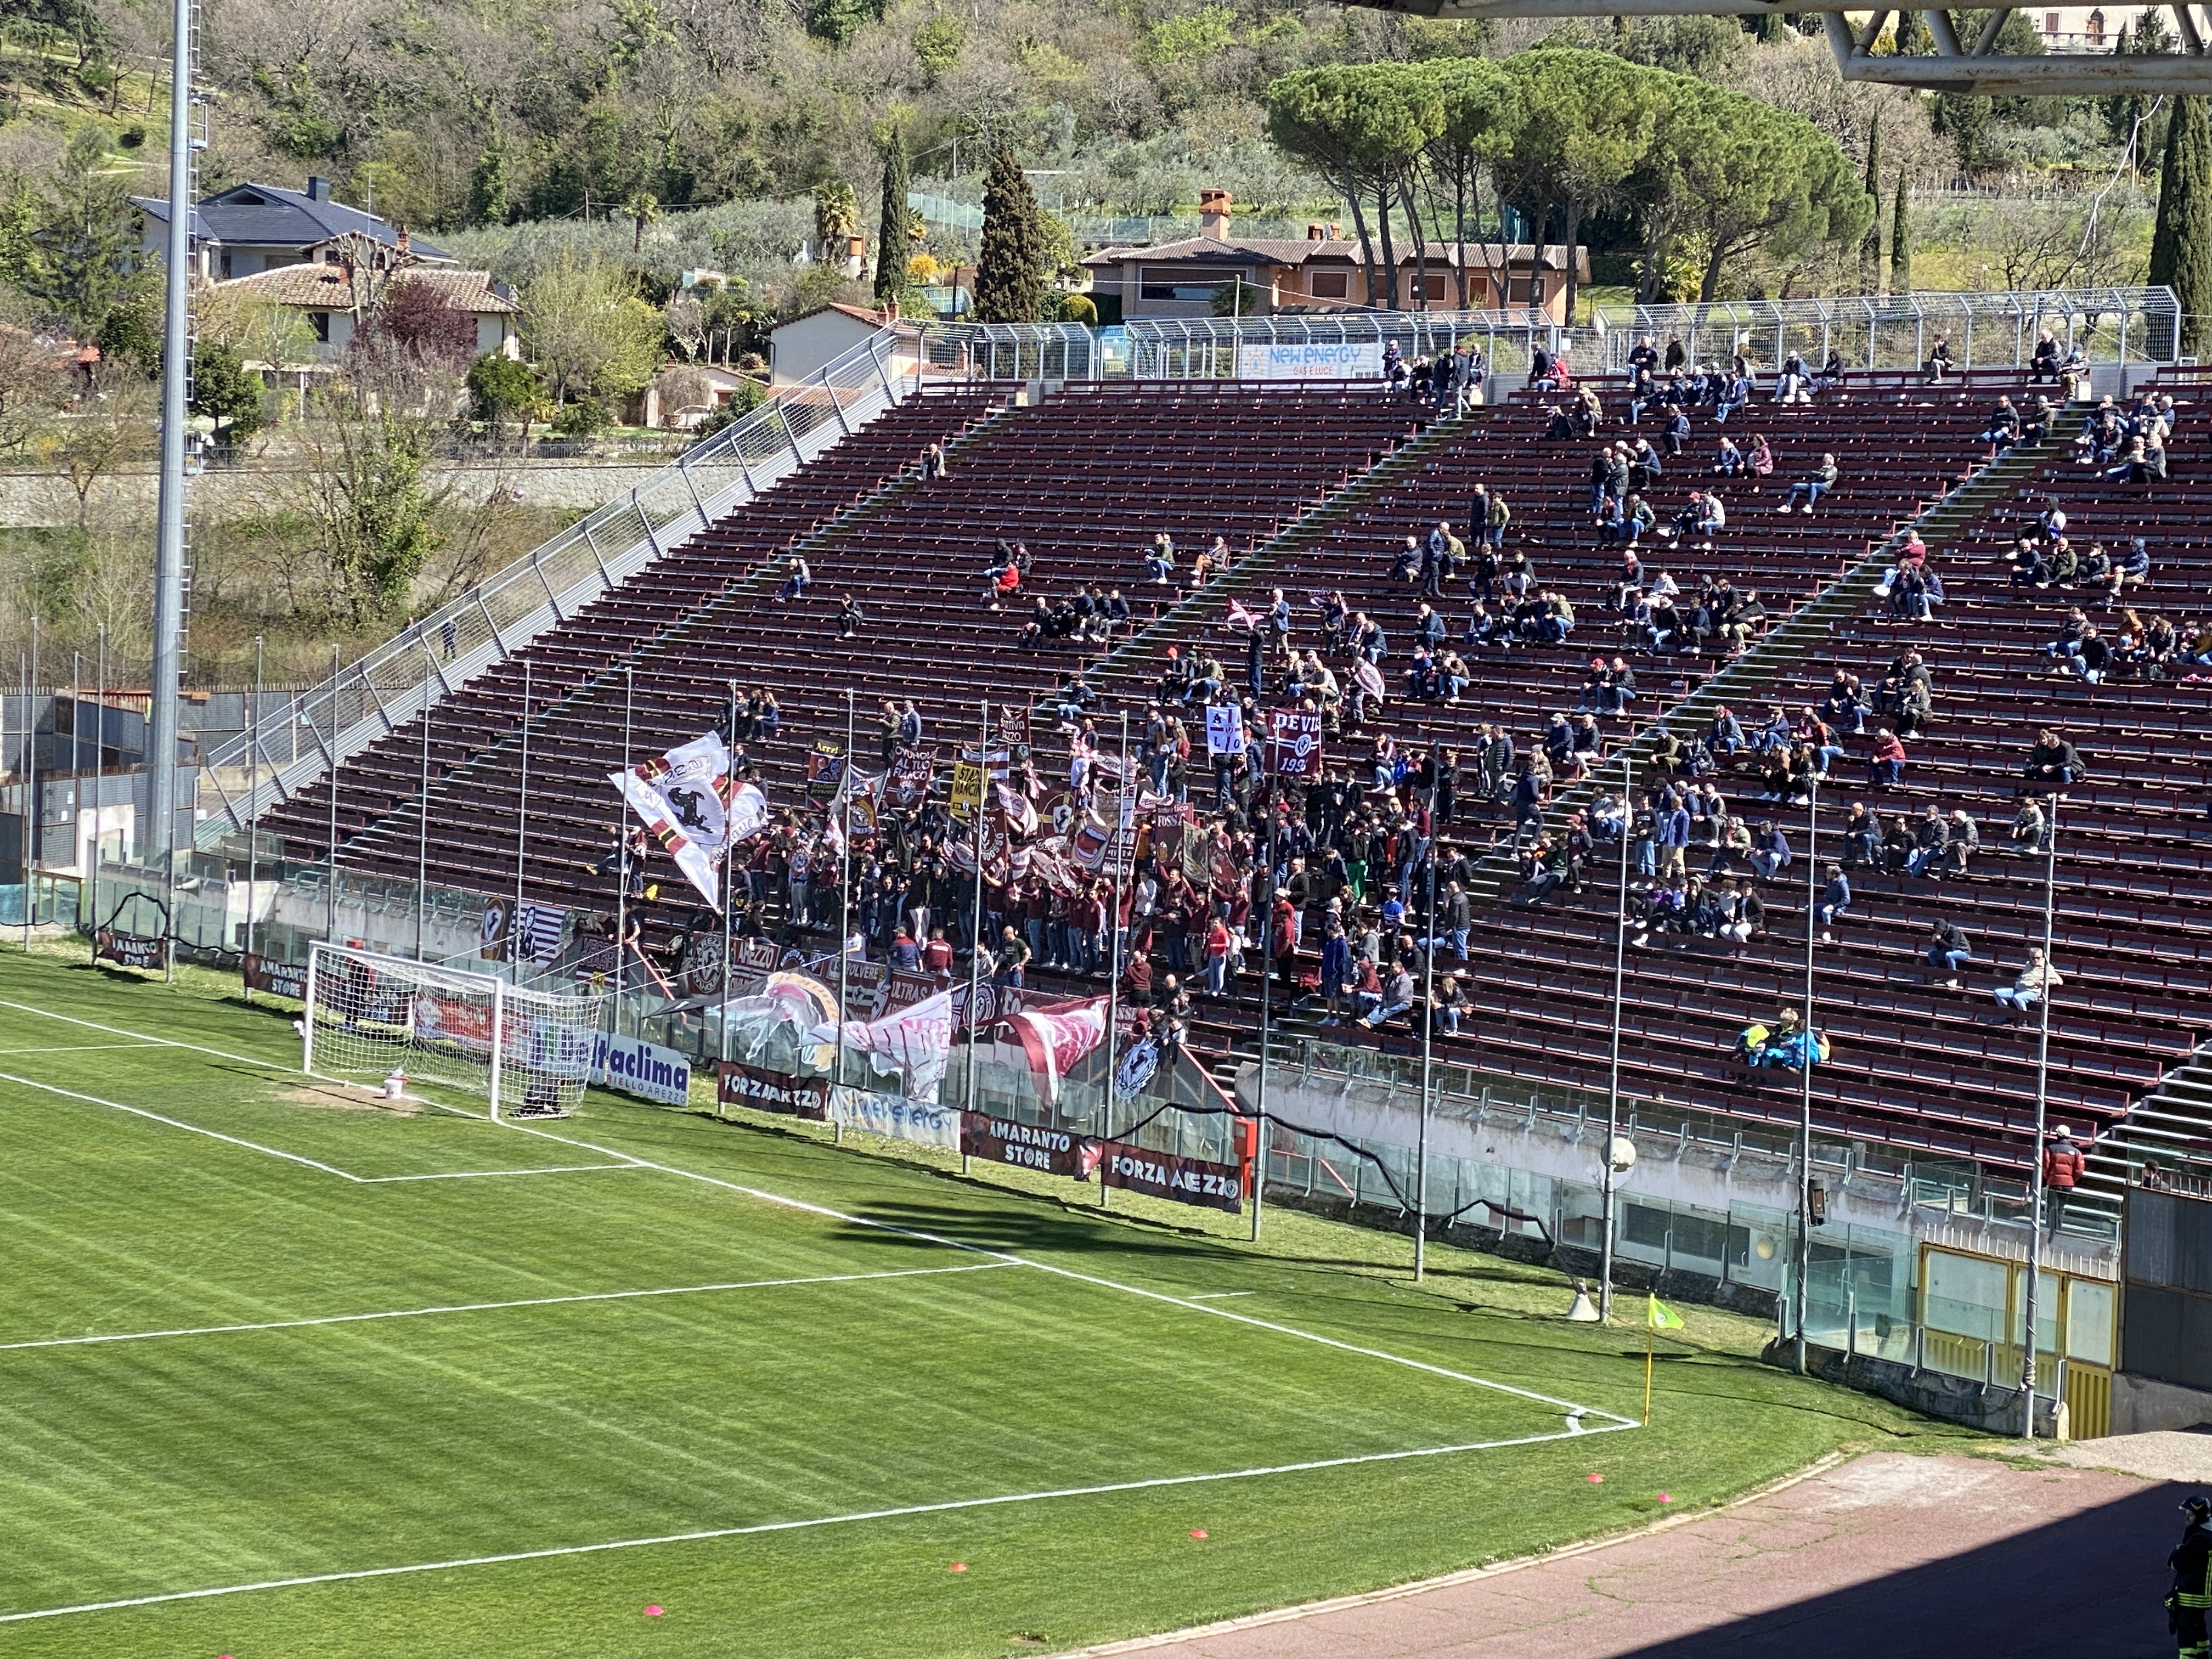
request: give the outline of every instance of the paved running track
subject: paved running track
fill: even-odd
[[[1984,1458],[1876,1454],[1850,1462],[1731,1508],[1698,1514],[1632,1537],[1512,1566],[1197,1631],[1086,1650],[1087,1655],[1152,1652],[1165,1659],[1942,1659],[1987,1655],[2009,1659],[2145,1659],[2173,1652],[2164,1620],[2165,1557],[2181,1531],[2176,1505],[2191,1486],[2063,1466],[2021,1470]]]

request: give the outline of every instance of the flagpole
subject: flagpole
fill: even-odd
[[[1818,908],[1817,781],[1808,778],[1808,904],[1804,972],[1804,1017],[1801,1039],[1801,1096],[1796,1268],[1794,1303],[1795,1322],[1794,1368],[1802,1376],[1809,1369],[1805,1325],[1808,1314],[1810,1255],[1812,1132],[1812,1073],[1818,1048],[1814,1034],[1814,948],[1818,933]]]
[[[981,702],[981,720],[974,833],[975,881],[970,941],[971,953],[969,993],[964,1015],[966,1031],[964,1109],[972,1113],[975,1109],[976,1086],[976,1058],[975,1053],[981,945],[983,869],[983,822],[989,741],[989,705],[987,698]]]
[[[1643,1425],[1648,1427],[1650,1420],[1654,1357],[1653,1316],[1648,1306],[1646,1323],[1646,1372],[1643,1417]]]
[[[841,912],[839,935],[838,1019],[834,1073],[834,1087],[844,1087],[844,1025],[848,1017],[851,902],[850,810],[853,779],[854,731],[854,693],[849,684],[845,690],[847,710],[845,752],[841,775]],[[842,1140],[842,1120],[838,1120],[835,1134]]]
[[[337,915],[338,884],[337,804],[339,753],[334,746],[327,750],[330,763],[328,829],[330,872],[326,933],[330,943],[338,943]],[[341,669],[342,653],[340,645],[332,644],[333,671],[331,682],[331,690],[328,703],[328,717],[331,725],[331,741],[334,745],[338,736],[337,726],[337,683]]]
[[[732,885],[734,847],[725,845],[722,869],[722,949],[718,1031],[719,1059],[726,1063],[728,1057],[728,1008],[732,997],[732,959],[733,945]],[[727,719],[725,732],[726,746],[734,742],[737,718],[738,682],[733,678],[728,681]],[[617,959],[626,977],[627,969],[627,939],[617,941]],[[716,1095],[718,1116],[720,1112],[720,1083],[718,1077]],[[724,839],[728,842],[727,826],[726,822]],[[734,756],[726,763],[734,769]],[[736,792],[731,783],[732,799]]]
[[[1110,1139],[1113,1130],[1113,1112],[1118,1085],[1118,988],[1122,968],[1122,939],[1121,922],[1122,872],[1120,854],[1122,803],[1121,789],[1127,787],[1128,712],[1126,707],[1121,710],[1116,792],[1107,847],[1112,873],[1111,904],[1105,922],[1109,939],[1109,980],[1108,1018],[1104,1042],[1108,1057],[1105,1098],[1100,1127],[1103,1135]],[[1105,1164],[1102,1158],[1099,1170],[1101,1208],[1109,1207]]]
[[[104,757],[106,678],[106,629],[104,622],[99,627],[96,669],[97,702],[95,714],[95,786],[94,794],[94,830],[90,882],[93,932],[96,932],[98,925],[102,830],[104,826]],[[250,939],[252,883],[249,823],[249,936]]]
[[[1278,815],[1273,797],[1276,764],[1272,721],[1262,750],[1262,770],[1260,794],[1267,817],[1264,877],[1261,885],[1263,947],[1263,969],[1261,993],[1260,1049],[1256,1097],[1255,1129],[1260,1140],[1255,1155],[1250,1238],[1255,1243],[1261,1237],[1267,1139],[1270,1028],[1273,973],[1273,908],[1275,887],[1275,842]]]
[[[1632,751],[1634,741],[1633,733],[1621,751],[1623,785],[1610,1045],[1607,1138],[1601,1160],[1601,1212],[1600,1323],[1609,1326],[1613,1308],[1613,1252],[1616,1206],[1613,1146],[1619,1135],[1621,1021],[1624,987],[1629,852],[1634,822]]]
[[[1436,1019],[1433,999],[1434,963],[1437,940],[1437,915],[1436,811],[1443,759],[1440,742],[1432,738],[1431,747],[1431,777],[1428,793],[1429,831],[1426,849],[1426,924],[1423,998],[1424,1012],[1421,1067],[1421,1091],[1416,1154],[1416,1191],[1413,1275],[1416,1284],[1424,1279],[1427,1188],[1427,1168],[1432,1088],[1432,1048]]]
[[[509,920],[510,960],[514,968],[514,981],[519,985],[521,980],[523,907],[529,790],[529,728],[532,709],[532,661],[526,656],[520,733],[520,781],[519,796],[517,855],[514,908]]]
[[[627,892],[629,882],[628,850],[629,837],[626,792],[617,824],[616,869],[618,890],[615,955],[613,1026],[617,1037],[623,1033],[623,1004],[627,976]],[[631,770],[632,731],[635,669],[633,658],[625,662],[625,687],[622,766],[625,793]]]
[[[2024,1410],[2023,1438],[2035,1438],[2034,1407],[2037,1366],[2037,1327],[2043,1255],[2044,1210],[2046,1200],[2043,1153],[2048,1109],[2050,1012],[2053,994],[2052,956],[2055,915],[2055,866],[2060,793],[2055,788],[2050,797],[2045,830],[2047,840],[2043,905],[2045,981],[2040,988],[2034,1147],[2031,1182],[2030,1249],[2023,1315],[2024,1346],[2021,1389]]]
[[[40,831],[37,775],[36,725],[33,688],[37,668],[40,618],[34,613],[31,619],[32,651],[29,657],[22,660],[26,789],[21,836],[24,852],[24,877],[22,923],[22,949],[26,955],[29,953],[36,892],[36,867]]]
[[[434,705],[428,696],[426,680],[423,706],[421,711],[422,732],[420,748],[418,784],[420,794],[417,842],[417,889],[416,897],[416,953],[418,963],[424,959],[424,934],[427,877],[427,830],[428,807],[430,736]]]

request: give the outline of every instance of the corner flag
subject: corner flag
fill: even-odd
[[[1684,1328],[1684,1322],[1680,1316],[1658,1301],[1655,1294],[1647,1297],[1647,1327],[1653,1330]]]

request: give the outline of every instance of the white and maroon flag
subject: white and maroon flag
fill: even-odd
[[[1018,1036],[1027,1055],[1039,1101],[1048,1110],[1056,1108],[1062,1078],[1104,1042],[1109,1000],[1100,997],[1053,1005],[1014,1014],[1007,1022]]]

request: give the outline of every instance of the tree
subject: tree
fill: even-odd
[[[859,201],[851,185],[840,179],[831,179],[817,185],[813,193],[815,228],[820,257],[827,264],[842,257],[844,243],[860,229]]]
[[[640,191],[632,194],[624,204],[623,211],[632,218],[634,227],[633,253],[641,252],[643,235],[649,227],[659,222],[660,218],[660,204],[657,198],[650,192]]]
[[[1472,309],[1465,253],[1473,245],[1470,234],[1479,230],[1481,178],[1510,149],[1521,119],[1515,83],[1494,64],[1479,58],[1437,59],[1429,66],[1436,82],[1443,115],[1441,128],[1427,147],[1424,170],[1431,197],[1431,213],[1441,222],[1448,216],[1463,257],[1454,261],[1457,309]],[[1501,268],[1489,271],[1491,289],[1504,300],[1505,271]]]
[[[258,374],[247,369],[236,349],[223,343],[198,342],[192,356],[191,411],[214,421],[217,443],[235,443],[252,434],[263,423],[264,385]]]
[[[473,225],[499,225],[506,223],[510,210],[510,186],[507,154],[501,131],[495,126],[487,146],[478,158],[471,173],[467,219]]]
[[[878,301],[887,306],[898,300],[907,286],[907,260],[910,245],[908,199],[910,167],[903,132],[894,124],[885,143],[881,193],[882,197],[873,293]]]
[[[1393,309],[1398,301],[1392,207],[1401,204],[1428,146],[1442,133],[1445,119],[1443,92],[1424,66],[1387,64],[1322,66],[1282,77],[1269,86],[1268,132],[1274,141],[1335,186],[1351,208],[1365,270],[1369,306]],[[1376,208],[1381,246],[1379,261],[1366,210]]]
[[[1880,282],[1881,240],[1879,183],[1881,160],[1881,114],[1878,108],[1870,118],[1863,187],[1874,208],[1861,252],[1861,285],[1869,294],[1876,291]]]
[[[665,333],[659,313],[635,293],[631,277],[613,267],[564,256],[544,267],[522,290],[526,341],[557,405],[583,394],[608,398],[626,396],[643,387],[659,365]]]
[[[372,413],[362,402],[335,388],[323,396],[318,419],[301,422],[303,468],[295,472],[298,508],[314,528],[332,616],[353,629],[392,622],[407,611],[416,580],[443,540],[435,522],[453,484],[430,490],[423,479],[436,426],[386,408]]]
[[[1042,307],[1047,252],[1039,205],[1012,150],[1002,147],[994,154],[985,181],[983,227],[975,284],[974,319],[981,323],[1036,322]]]
[[[521,441],[526,448],[531,424],[550,416],[551,409],[542,384],[525,364],[495,352],[480,356],[470,368],[465,383],[477,413],[495,436],[510,420],[520,423]]]
[[[2150,283],[2172,287],[2183,319],[2179,352],[2202,357],[2212,343],[2212,131],[2204,95],[2175,97],[2168,124],[2148,275]]]
[[[26,326],[14,325],[0,316],[0,460],[25,459],[70,400],[74,351]]]
[[[2155,118],[2164,102],[2138,92],[2113,95],[2100,101],[2109,135],[2121,145],[2123,164],[2131,168],[2143,167],[2151,154],[2160,149],[2161,141],[2155,130]],[[2120,31],[2113,49],[2115,55],[2164,54],[2172,52],[2175,44],[2160,9],[2147,7],[2136,18],[2132,27]]]
[[[1890,293],[1901,295],[1911,293],[1909,190],[1906,177],[1900,172],[1897,178],[1893,193],[1890,266]]]
[[[93,339],[112,310],[133,301],[149,286],[150,274],[142,260],[143,216],[129,198],[130,168],[115,165],[105,131],[86,125],[70,137],[52,183],[40,222],[32,232],[20,285],[27,295],[52,308],[82,339]]]
[[[1547,48],[1522,53],[1505,64],[1517,82],[1522,118],[1510,153],[1498,165],[1499,191],[1530,217],[1530,289],[1536,292],[1545,234],[1554,208],[1565,208],[1570,305],[1577,276],[1572,255],[1583,212],[1617,206],[1636,170],[1645,162],[1677,77],[1631,65],[1608,53]]]
[[[391,284],[364,325],[364,331],[387,340],[428,365],[455,375],[464,373],[477,355],[477,326],[474,315],[454,303],[431,282],[403,276]]]
[[[152,453],[155,431],[155,402],[151,384],[131,365],[102,362],[94,371],[90,388],[56,424],[52,458],[69,481],[79,503],[77,519],[80,531],[89,526],[89,495],[99,482],[118,467]]]

